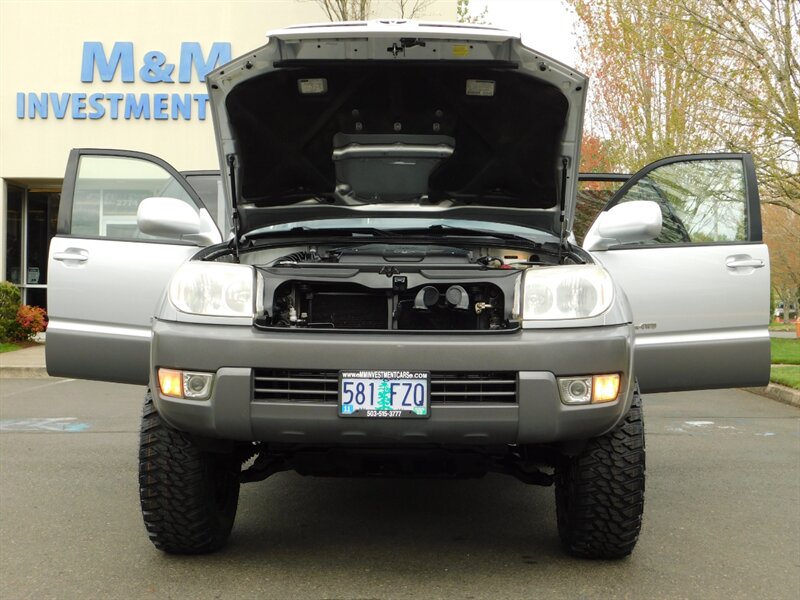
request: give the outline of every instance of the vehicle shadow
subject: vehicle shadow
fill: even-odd
[[[505,476],[491,475],[482,479],[448,481],[434,480],[307,478],[285,472],[263,482],[243,486],[239,514],[229,545],[222,551],[229,557],[302,570],[345,562],[349,564],[393,564],[398,567],[421,568],[430,563],[446,569],[449,562],[460,570],[470,563],[537,563],[542,559],[562,555],[557,538],[552,488],[530,486]]]

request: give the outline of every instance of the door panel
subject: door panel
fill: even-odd
[[[623,201],[650,200],[660,204],[664,224],[660,235],[654,240],[637,244],[627,244],[592,253],[624,290],[632,307],[636,330],[635,369],[642,391],[650,392],[765,385],[769,379],[770,348],[768,331],[769,309],[769,254],[761,239],[760,209],[753,166],[748,154],[679,156],[653,163],[632,177],[611,200],[605,210]],[[590,229],[587,240],[595,233]]]
[[[119,151],[82,149],[71,151],[59,213],[59,230],[50,245],[48,299],[49,319],[46,359],[49,374],[56,376],[144,384],[148,381],[151,319],[172,273],[199,249],[195,244],[187,241],[149,236],[138,230],[136,219],[137,206],[145,197],[160,196],[178,197],[196,210],[205,212],[194,191],[174,169],[159,159],[145,154]],[[206,223],[212,223],[206,214],[202,214]]]

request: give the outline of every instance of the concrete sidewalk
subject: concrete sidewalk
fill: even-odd
[[[48,377],[45,365],[45,343],[15,351],[0,354],[0,379],[23,379],[44,378]],[[800,391],[780,385],[771,383],[765,388],[745,388],[747,391],[795,406],[800,407]]]
[[[45,344],[38,344],[38,345],[14,351],[2,353],[0,355],[0,379],[13,379],[44,378],[48,377],[45,365]]]

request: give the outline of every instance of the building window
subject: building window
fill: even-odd
[[[7,185],[6,236],[6,280],[21,287],[22,303],[47,308],[47,296],[46,291],[49,242],[56,232],[58,211],[60,200],[60,190],[44,189],[28,189]]]
[[[24,189],[9,186],[7,188],[7,219],[6,252],[6,278],[10,282],[18,285],[22,283],[22,243],[23,221],[23,209]]]
[[[59,193],[36,191],[29,191],[27,201],[26,271],[26,285],[45,285],[47,281],[48,248],[50,239],[56,234],[58,208],[60,197]]]

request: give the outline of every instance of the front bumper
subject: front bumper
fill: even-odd
[[[151,383],[158,412],[171,426],[194,434],[221,439],[307,444],[531,444],[584,439],[597,436],[613,428],[629,409],[633,389],[632,370],[633,327],[629,325],[550,330],[524,330],[511,333],[485,334],[308,333],[296,330],[267,332],[239,326],[205,325],[155,321],[151,349]],[[254,399],[253,370],[266,367],[272,369],[348,369],[452,371],[517,371],[517,401],[509,404],[475,403],[432,405],[429,419],[366,419],[338,417],[336,403],[262,401]],[[621,372],[622,384],[618,399],[611,403],[583,406],[567,406],[561,403],[556,376]],[[159,367],[217,373],[211,397],[205,401],[170,399],[159,394],[155,371]]]

